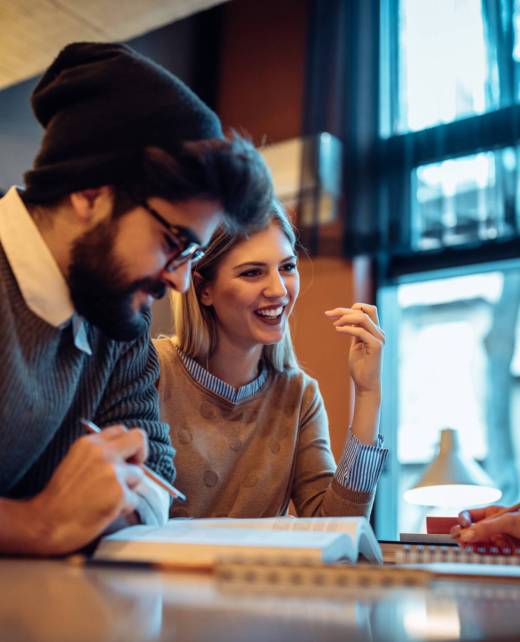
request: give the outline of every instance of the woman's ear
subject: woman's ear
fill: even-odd
[[[202,277],[198,272],[194,272],[192,277],[196,293],[200,303],[205,306],[211,306],[213,302],[212,297],[211,284]]]

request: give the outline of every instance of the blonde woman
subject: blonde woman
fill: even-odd
[[[245,238],[220,229],[214,236],[203,258],[197,263],[189,292],[176,300],[174,307],[176,336],[155,341],[162,366],[159,385],[162,418],[170,424],[173,444],[176,448],[177,484],[188,496],[187,504],[173,506],[172,516],[211,517],[266,517],[286,514],[291,499],[298,516],[369,515],[379,475],[387,453],[378,434],[381,359],[384,339],[375,307],[360,303],[326,312],[336,330],[352,338],[347,362],[355,385],[355,407],[352,425],[348,430],[345,451],[337,467],[330,448],[327,416],[317,382],[300,369],[291,342],[288,320],[299,293],[295,234],[283,210],[275,203],[268,226]]]

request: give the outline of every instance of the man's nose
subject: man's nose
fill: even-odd
[[[191,278],[191,261],[187,261],[187,262],[176,268],[173,271],[169,272],[165,270],[163,273],[163,279],[170,287],[181,293],[183,293],[187,291],[189,287]]]

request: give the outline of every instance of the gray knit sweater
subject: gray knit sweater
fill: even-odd
[[[158,400],[155,384],[159,371],[155,350],[150,346],[148,334],[133,342],[122,343],[110,340],[94,327],[86,324],[92,357],[74,347],[71,322],[61,329],[53,327],[32,313],[25,303],[1,245],[0,247],[0,496],[16,498],[33,496],[43,488],[74,440],[84,433],[78,420],[83,417],[90,418],[101,427],[117,423],[141,427],[149,434],[150,453],[147,464],[168,480],[174,479],[173,452],[169,439],[167,425],[159,421]]]

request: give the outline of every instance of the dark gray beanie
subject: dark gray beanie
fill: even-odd
[[[221,124],[216,114],[206,105],[180,80],[161,66],[124,45],[109,43],[73,43],[64,48],[42,77],[32,95],[32,108],[46,132],[32,170],[25,174],[26,200],[38,202],[51,201],[73,191],[109,184],[126,183],[138,169],[144,147],[156,145],[175,156],[183,142],[223,137]]]

